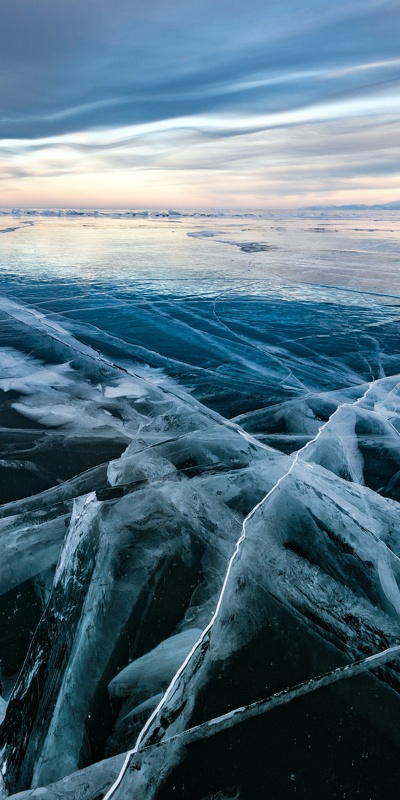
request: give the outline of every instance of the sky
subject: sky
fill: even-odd
[[[386,203],[400,200],[400,3],[394,0],[156,0],[0,0],[0,207],[241,208],[280,208],[317,204]]]

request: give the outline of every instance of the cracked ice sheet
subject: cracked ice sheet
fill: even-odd
[[[127,360],[130,356],[140,363],[160,367],[183,383],[201,399],[225,413],[232,408],[233,401],[250,410],[264,401],[278,402],[323,386],[327,390],[365,381],[382,375],[382,370],[393,371],[394,366],[387,352],[387,332],[372,344],[367,327],[381,317],[390,319],[390,312],[374,306],[363,314],[353,308],[337,305],[328,305],[321,310],[319,304],[294,302],[284,304],[275,298],[246,300],[223,294],[211,300],[182,299],[172,301],[160,296],[149,300],[138,299],[135,295],[127,300],[109,294],[106,307],[100,303],[88,309],[86,305],[79,312],[69,311],[66,304],[62,325],[107,351]],[[231,397],[228,405],[225,389],[226,380],[230,380]],[[56,324],[55,314],[44,318],[44,324]],[[361,332],[352,334],[358,325]],[[305,327],[309,336],[301,335]],[[373,355],[379,352],[379,363]],[[320,330],[330,331],[324,336]]]
[[[225,496],[232,495],[231,488],[216,491],[211,505],[209,492],[205,493],[199,485],[191,487],[190,482],[182,480],[187,468],[179,462],[182,457],[180,443],[187,449],[195,456],[200,473],[209,467],[219,475],[221,471],[221,455],[225,458],[222,469],[226,471],[228,488],[232,465],[237,467],[232,476],[235,481],[238,469],[247,469],[248,491],[259,492],[247,466],[256,458],[262,459],[264,469],[270,463],[282,473],[286,459],[268,449],[246,440],[234,426],[221,420],[219,429],[213,424],[208,431],[187,434],[177,442],[147,449],[139,448],[137,441],[118,462],[113,462],[110,468],[113,484],[148,481],[148,486],[116,503],[109,536],[102,533],[103,546],[110,540],[102,555],[95,556],[98,562],[83,612],[85,631],[78,631],[71,666],[66,675],[65,689],[60,690],[61,705],[56,704],[54,722],[50,726],[46,751],[39,763],[43,766],[34,778],[36,783],[52,779],[59,769],[70,771],[78,763],[66,760],[66,752],[71,753],[71,723],[77,733],[81,726],[75,719],[82,702],[76,698],[85,685],[82,679],[85,657],[83,642],[88,641],[87,657],[92,665],[92,639],[98,625],[97,616],[103,617],[109,586],[116,602],[114,611],[110,610],[111,630],[107,622],[104,632],[98,631],[105,658],[109,658],[118,635],[117,614],[129,615],[135,594],[140,597],[141,588],[166,560],[160,541],[152,550],[150,533],[153,527],[160,527],[160,536],[170,531],[168,549],[178,562],[182,559],[193,573],[197,560],[201,555],[201,584],[191,599],[186,617],[179,623],[186,625],[205,621],[227,559],[228,541],[234,539],[241,522],[224,505]],[[55,575],[55,593],[70,592],[69,586],[80,563],[79,550],[87,532],[94,542],[94,535],[103,513],[109,518],[112,506],[101,506],[90,496],[76,503],[70,529]],[[130,595],[118,597],[112,589],[116,576],[112,558],[116,547],[125,549],[136,527],[139,540],[136,546],[139,558],[132,576]],[[145,545],[141,543],[141,529],[151,509],[150,526]],[[58,764],[59,736],[63,729],[67,738],[66,745],[62,750],[62,765]],[[63,628],[67,624],[59,601],[60,612],[56,615]],[[40,642],[42,634],[38,634],[38,656],[44,669]],[[173,506],[173,529],[168,519],[171,502]],[[182,468],[180,480],[174,461]],[[97,655],[98,667],[102,670],[102,659]],[[84,710],[90,697],[82,700]],[[15,696],[18,704],[18,693],[22,690],[17,687]],[[74,694],[74,710],[70,704]],[[77,748],[79,753],[80,740],[78,735]],[[192,579],[196,590],[195,572]],[[127,606],[120,606],[123,598]],[[72,577],[62,577],[65,572]],[[271,472],[267,480],[273,480]],[[161,491],[161,506],[158,496]],[[24,680],[30,681],[29,674]]]
[[[145,362],[169,375],[211,406],[231,415],[266,408],[251,432],[267,437],[271,424],[288,428],[275,435],[301,437],[291,442],[293,451],[315,438],[320,426],[342,405],[341,409],[271,497],[271,504],[249,520],[247,537],[231,576],[240,578],[238,596],[227,593],[220,617],[237,638],[238,650],[226,654],[225,669],[231,677],[232,695],[221,692],[222,677],[213,657],[218,625],[211,635],[210,654],[193,674],[185,674],[184,686],[199,699],[174,721],[175,701],[166,704],[162,726],[182,728],[195,714],[213,715],[218,696],[222,708],[241,698],[234,674],[241,664],[242,640],[240,593],[245,597],[245,612],[250,620],[243,656],[274,649],[275,670],[266,670],[270,686],[274,681],[298,677],[303,638],[313,642],[314,666],[303,658],[305,671],[350,657],[360,646],[370,648],[395,638],[398,602],[397,541],[397,505],[379,496],[381,484],[374,484],[374,460],[381,454],[387,495],[397,486],[396,435],[397,389],[383,381],[375,384],[366,404],[346,411],[342,403],[352,406],[371,381],[399,372],[397,316],[363,301],[363,312],[340,305],[296,302],[282,304],[276,300],[234,302],[219,291],[209,300],[168,302],[160,296],[137,304],[126,286],[120,288],[127,301],[117,316],[118,303],[107,288],[108,317],[93,293],[90,309],[84,301],[67,322],[44,309],[32,317],[20,311],[14,316],[15,332],[30,329],[28,342],[45,365],[51,350],[57,364],[68,364],[92,386],[113,387],[114,396],[104,399],[118,403],[125,435],[134,443],[120,463],[115,458],[108,472],[112,482],[137,498],[136,481],[154,481],[158,470],[180,514],[193,503],[193,496],[179,485],[186,482],[172,476],[175,470],[191,482],[192,490],[226,506],[235,518],[232,529],[239,530],[244,518],[289,469],[290,459],[265,449],[255,441],[245,456],[232,441],[245,435],[232,427],[233,439],[222,434],[221,421],[158,372],[143,373]],[[113,362],[132,371],[132,360],[140,363],[148,394],[139,398],[136,391],[120,393],[122,378]],[[261,650],[257,646],[258,605],[266,603],[282,626],[268,626]],[[204,621],[214,605],[200,591],[190,613]],[[387,681],[396,682],[396,668],[387,666],[376,691]],[[135,451],[150,446],[156,457],[135,460]],[[257,563],[252,594],[250,588],[254,561],[265,560],[267,578]],[[280,637],[294,643],[285,661]],[[258,690],[257,670],[252,669],[249,692]],[[129,500],[125,497],[113,504],[122,510]],[[128,380],[137,383],[137,364]],[[225,576],[221,561],[217,580]],[[216,564],[211,560],[207,566],[211,574]],[[328,450],[335,450],[336,466]],[[290,630],[292,638],[281,634]],[[251,241],[247,231],[242,238]]]
[[[220,628],[223,623],[224,615],[224,608],[228,603],[229,613],[228,622],[231,630],[217,633],[217,652],[214,656],[215,662],[229,663],[229,653],[235,653],[245,644],[257,638],[257,630],[262,629],[263,625],[261,621],[257,623],[256,606],[246,598],[246,587],[249,583],[253,586],[255,585],[261,588],[265,585],[267,592],[271,592],[271,587],[267,585],[272,575],[277,574],[277,578],[278,582],[272,590],[272,597],[275,597],[282,592],[282,587],[278,588],[282,576],[287,576],[288,582],[283,590],[283,595],[286,605],[291,592],[298,585],[300,589],[300,602],[295,599],[291,601],[296,608],[307,615],[307,604],[303,595],[305,588],[307,594],[307,587],[310,587],[310,597],[311,601],[310,605],[310,609],[319,609],[320,614],[322,610],[322,617],[318,623],[318,611],[315,619],[315,610],[310,619],[317,621],[317,630],[319,625],[321,630],[336,630],[336,641],[331,639],[333,643],[337,644],[341,637],[340,630],[340,620],[342,616],[345,623],[345,634],[343,640],[345,644],[345,650],[354,657],[356,651],[353,651],[349,642],[349,631],[352,625],[351,619],[356,623],[353,635],[355,643],[359,639],[360,633],[360,624],[361,622],[362,639],[364,646],[370,638],[369,647],[372,653],[378,649],[384,647],[387,641],[387,636],[392,642],[396,651],[396,641],[399,635],[399,626],[396,619],[398,610],[398,598],[399,592],[396,586],[395,574],[397,573],[397,581],[399,578],[399,573],[398,558],[392,554],[392,550],[387,550],[386,545],[382,540],[378,546],[378,552],[376,547],[376,543],[379,538],[374,530],[373,539],[368,548],[368,541],[364,546],[365,549],[361,556],[357,556],[361,563],[364,559],[367,568],[367,572],[371,570],[371,566],[375,571],[375,577],[372,575],[363,577],[363,582],[361,590],[361,596],[356,602],[355,598],[359,592],[358,584],[361,576],[357,577],[357,573],[354,574],[353,578],[355,582],[353,587],[351,584],[351,576],[354,569],[352,564],[353,554],[356,555],[350,543],[346,544],[346,537],[348,521],[343,528],[337,527],[339,521],[335,519],[335,524],[332,523],[333,516],[329,513],[329,508],[324,508],[323,512],[328,520],[332,517],[330,523],[325,521],[325,517],[323,516],[324,521],[318,522],[318,513],[316,509],[313,513],[313,503],[310,496],[305,499],[305,508],[311,510],[311,515],[315,517],[317,524],[315,528],[315,534],[318,540],[321,530],[324,531],[324,526],[328,536],[328,542],[333,540],[341,544],[338,552],[347,553],[347,565],[346,562],[346,555],[343,560],[344,562],[342,566],[340,563],[332,563],[328,545],[327,560],[323,553],[315,553],[316,549],[315,542],[310,546],[311,558],[311,573],[307,574],[307,568],[305,573],[299,581],[299,575],[296,574],[299,566],[298,559],[296,564],[296,558],[293,566],[294,570],[293,575],[290,563],[291,558],[290,553],[284,556],[283,561],[281,566],[279,566],[279,558],[282,562],[282,556],[278,555],[278,551],[272,545],[273,540],[269,540],[267,535],[267,542],[268,550],[260,560],[260,555],[265,544],[264,537],[261,539],[253,534],[250,540],[257,550],[257,557],[251,556],[251,546],[249,559],[249,544],[247,540],[248,534],[244,535],[245,527],[243,530],[241,550],[242,558],[239,562],[231,560],[230,567],[232,564],[232,576],[230,576],[230,581],[225,584],[226,588],[221,597],[221,612],[218,616],[214,615],[213,620],[205,631],[209,630],[211,637],[210,643],[212,648],[213,638],[215,635],[215,629]],[[296,512],[293,513],[293,499],[296,495],[296,489],[299,488],[301,496],[304,495],[305,486],[302,479],[302,469],[300,459],[295,461],[293,463],[293,467],[290,468],[286,475],[280,478],[276,486],[267,495],[264,501],[261,501],[253,512],[247,517],[249,526],[253,515],[256,516],[259,509],[264,518],[265,513],[265,509],[269,509],[271,502],[273,507],[277,503],[279,508],[280,496],[282,487],[287,490],[283,497],[284,506],[284,517],[290,519],[290,524],[285,523],[283,526],[273,516],[270,520],[270,510],[267,519],[267,534],[269,529],[274,532],[281,529],[286,530],[286,542],[283,542],[284,547],[297,554],[301,555],[302,562],[307,556],[306,550],[304,548],[304,542],[300,539],[299,544],[296,543],[296,534],[293,540],[287,538],[292,534],[291,527],[293,528],[293,517],[296,521]],[[171,690],[172,702],[174,708],[174,693],[179,695],[182,682],[185,687],[185,694],[192,698],[196,696],[196,690],[193,689],[192,683],[197,684],[202,671],[204,672],[204,664],[202,661],[206,652],[205,663],[207,662],[207,651],[201,646],[197,653],[194,648],[192,659],[187,661],[187,668],[186,672],[190,672],[188,676],[193,676],[193,682],[191,682],[189,677],[189,685],[186,685],[185,675],[185,671],[183,671],[173,691],[172,688],[175,678],[171,685],[171,689],[166,694],[164,699],[160,704],[160,709],[168,707],[170,702],[169,697],[169,693]],[[232,599],[232,584],[235,588],[235,582],[233,579],[235,572],[237,573],[237,563],[242,570],[239,579],[236,577],[236,587],[233,591],[237,593],[239,586],[241,595],[245,597],[244,605],[241,606],[240,613],[235,613],[235,605],[237,605],[237,598],[233,594],[234,599],[229,604],[229,595]],[[210,720],[219,710],[217,704],[217,710],[210,704],[209,699],[204,709],[204,697],[201,712],[202,716],[205,714]],[[390,632],[391,625],[389,619],[379,618],[379,611],[377,615],[374,607],[376,604],[381,605],[383,611],[388,612],[389,617],[394,615],[394,626]],[[322,656],[322,662],[315,661],[318,650],[317,641],[314,641],[313,651],[314,655],[314,669],[317,663],[321,672],[325,657],[320,650],[320,659]],[[243,554],[244,552],[249,560],[250,565],[249,569],[250,574],[248,581],[243,574]],[[368,582],[370,583],[369,592],[369,598],[372,603],[372,607],[368,607],[363,599],[365,588]],[[302,496],[299,508],[303,517],[301,520],[301,528],[305,527],[305,510],[303,504],[304,500]],[[286,685],[286,681],[294,683],[294,675],[292,675],[290,680],[290,670],[288,674],[286,666],[284,678],[284,686]],[[147,787],[146,792],[150,792],[151,778],[151,767],[150,770],[150,778],[145,776],[146,772],[144,773],[143,778]],[[158,739],[157,726],[155,731],[149,740],[149,732],[144,729],[146,731],[144,741],[154,741],[154,735]],[[209,685],[206,697],[219,697],[219,702],[221,702],[221,691],[216,695],[210,689]],[[262,570],[257,577],[254,573],[256,572],[255,565],[258,557],[259,563],[263,564]],[[345,583],[349,583],[349,597],[340,586],[344,577]],[[267,579],[264,573],[265,566],[269,560],[270,559],[273,566],[272,570],[267,570]],[[320,493],[325,499],[325,507],[326,505],[327,492],[322,489],[322,492],[318,489],[316,494],[317,498]],[[238,705],[241,701],[248,704],[249,698],[245,696],[246,699],[243,701],[243,695],[235,698]],[[369,386],[360,397],[360,402],[369,394],[370,388]],[[320,430],[316,438],[318,439],[323,431],[329,425],[328,421]],[[321,583],[318,574],[318,570],[322,567],[324,575]],[[234,684],[231,677],[230,682],[231,692],[230,690],[229,699],[232,700],[232,687]],[[147,794],[143,794],[143,788],[138,788],[139,796],[151,796]],[[338,609],[336,613],[334,607],[335,603],[335,594],[337,594]],[[386,553],[384,561],[384,566],[382,566],[382,556],[381,558],[382,549]],[[322,595],[326,592],[329,599],[326,603],[322,598]],[[294,486],[292,486],[293,478],[298,472],[299,474]],[[324,604],[326,608],[325,614],[328,614],[328,628],[326,618],[324,620]],[[282,680],[282,662],[279,671],[279,679]],[[301,570],[307,567],[306,562],[300,565]],[[120,794],[118,787],[118,782],[115,786],[116,794]],[[257,687],[256,694],[261,692],[261,685]],[[121,770],[120,779],[124,780],[124,772]],[[224,649],[221,655],[218,649],[221,649],[221,643],[225,649]],[[186,704],[185,717],[190,712]],[[164,719],[168,719],[168,715],[163,710]],[[318,565],[317,571],[313,570],[313,564]],[[263,673],[263,680],[265,680],[266,664]],[[360,544],[360,537],[356,535],[356,541]],[[177,728],[175,722],[172,726],[172,731]],[[112,796],[112,790],[107,794],[107,798]],[[319,482],[318,477],[314,474],[313,479],[317,478],[317,486]],[[157,717],[157,710],[153,715],[155,720]],[[240,683],[240,691],[244,690]],[[182,730],[181,725],[181,721],[178,730]],[[270,497],[274,499],[268,503]],[[326,547],[322,541],[322,548]],[[346,571],[348,572],[347,581],[346,580]],[[308,445],[306,445],[304,450],[308,449]],[[309,524],[310,534],[312,529]],[[209,681],[209,676],[204,679]],[[335,411],[333,417],[338,413]],[[264,607],[264,614],[267,613]],[[177,715],[174,712],[173,718]],[[289,488],[285,485],[289,483]],[[370,517],[371,520],[371,513],[368,512]],[[383,633],[383,638],[379,637]],[[333,576],[334,581],[330,580]],[[327,525],[330,525],[331,531]],[[155,724],[153,720],[153,729]],[[199,644],[202,640],[200,637]],[[394,671],[397,672],[396,666]],[[179,706],[179,698],[178,700],[178,708]],[[304,668],[304,663],[301,664]],[[228,677],[225,674],[225,679]],[[307,473],[305,477],[307,480]],[[376,632],[374,634],[374,627]],[[321,522],[323,526],[321,528]],[[134,757],[134,753],[131,755]],[[139,786],[141,785],[139,780]],[[316,592],[314,597],[314,592]],[[212,677],[212,668],[211,675]],[[222,623],[221,622],[222,615]],[[299,628],[299,620],[298,625]],[[193,713],[193,705],[192,710]],[[122,794],[123,797],[123,789]]]
[[[348,630],[351,625],[351,620],[355,620],[357,624],[355,628],[355,640],[357,640],[360,632],[358,616],[366,618],[367,623],[364,632],[364,644],[370,637],[370,642],[369,646],[372,652],[380,645],[381,649],[387,641],[386,636],[388,636],[390,629],[390,623],[384,619],[378,617],[371,622],[369,618],[372,611],[372,617],[376,616],[374,609],[375,604],[381,605],[384,611],[389,611],[389,615],[394,613],[397,617],[399,591],[396,584],[395,575],[396,571],[398,581],[399,563],[397,558],[391,554],[391,550],[387,550],[385,543],[381,541],[378,551],[378,556],[373,551],[373,546],[379,538],[374,531],[374,540],[372,543],[372,553],[368,551],[368,546],[365,554],[359,561],[365,559],[365,563],[369,570],[374,567],[377,574],[375,580],[378,585],[375,588],[372,578],[366,578],[370,581],[369,594],[369,598],[373,605],[371,610],[363,607],[363,601],[357,605],[352,597],[348,606],[348,612],[346,612],[346,597],[341,590],[338,596],[339,610],[336,615],[336,633],[340,635],[340,624],[338,627],[338,619],[342,613],[347,628],[345,636],[343,641],[347,644],[345,650],[349,650],[349,639]],[[292,499],[296,493],[291,490],[290,486],[293,474],[301,470],[300,454],[299,453],[286,474],[282,476],[266,496],[264,500],[260,501],[253,511],[249,514],[244,523],[242,537],[238,540],[237,553],[242,553],[246,548],[246,536],[245,527],[246,521],[250,527],[251,518],[257,514],[259,508],[264,515],[266,508],[276,503],[276,498],[281,493],[281,487],[289,483],[289,495],[284,497],[285,505],[284,513],[286,518],[289,509],[290,525],[293,525],[293,516],[296,521],[296,515],[291,507],[293,504]],[[341,568],[339,564],[332,563],[328,548],[328,559],[320,555],[315,557],[314,553],[315,549],[315,545],[311,547],[312,556],[310,562],[318,564],[318,567],[322,566],[325,573],[321,587],[324,593],[328,585],[328,591],[329,601],[325,604],[318,595],[318,588],[316,597],[311,596],[311,608],[316,608],[321,610],[324,606],[329,607],[329,614],[332,610],[332,602],[339,586],[331,581],[329,577],[333,577],[342,582],[347,568],[350,593],[353,594],[354,590],[352,583],[352,570],[351,559],[348,567],[345,563]],[[234,626],[228,635],[219,635],[217,639],[217,645],[224,641],[225,647],[229,642],[229,647],[228,652],[224,652],[222,659],[217,657],[217,661],[221,660],[226,663],[229,658],[229,649],[235,651],[241,648],[244,642],[254,639],[257,629],[256,617],[255,613],[254,602],[250,606],[248,602],[239,617],[241,624],[238,629],[238,623],[236,620],[236,613],[232,614],[230,608],[229,621],[235,621]],[[237,562],[233,557],[230,562],[228,571],[217,609],[211,622],[206,628],[199,641],[200,648],[194,648],[191,654],[186,661],[187,671],[194,676],[194,682],[198,681],[198,676],[203,667],[201,660],[201,652],[206,652],[200,643],[208,630],[212,643],[216,628],[220,627],[220,620],[226,601],[227,596],[232,593],[232,577],[228,574],[232,567],[232,576],[237,570]],[[340,551],[351,555],[355,552],[350,545],[346,544],[346,536],[343,530],[333,531],[331,522],[331,532],[327,526],[325,529],[330,539],[340,543]],[[169,694],[172,693],[172,698],[179,690],[180,684],[185,682],[185,669],[178,671],[177,676],[182,675],[178,678],[174,678],[169,689],[160,704],[160,710],[169,704]],[[303,560],[306,553],[304,547],[304,543],[296,544],[295,537],[293,542],[288,540],[283,545],[295,553],[300,554]],[[276,574],[277,558],[274,554],[274,549],[269,543],[268,558],[262,559],[263,567],[270,556],[272,551],[272,562],[275,568],[270,571],[270,575]],[[318,585],[318,577],[314,572],[314,576],[304,576],[300,581],[300,586],[303,587],[317,583]],[[288,567],[288,563],[283,569],[278,567],[277,574],[282,575],[289,573],[289,579],[295,582],[299,578],[298,574],[291,576]],[[325,620],[319,623],[324,630],[335,629],[335,624],[331,620],[328,629]],[[370,392],[371,386],[370,385],[355,403],[363,402]],[[319,429],[315,442],[320,438],[325,429],[329,426],[331,419]],[[246,578],[240,577],[238,582],[242,593],[245,594],[244,589],[246,586]],[[273,518],[271,526],[271,530],[279,530],[280,527]],[[285,600],[290,596],[290,590],[294,588],[290,584],[286,587]],[[144,734],[147,741],[149,736],[146,725],[138,741],[138,743]],[[391,636],[399,636],[399,628],[395,626]],[[323,530],[317,516],[316,519],[317,525],[316,529],[317,537],[319,534],[318,527]],[[333,420],[341,410],[343,406],[339,406],[332,416]],[[299,605],[302,612],[307,614],[303,600]],[[307,509],[313,508],[309,497],[305,504]],[[264,575],[260,575],[256,583],[262,586]],[[262,548],[261,541],[257,541],[259,555]],[[353,576],[355,580],[355,590],[357,595],[357,585],[359,578]],[[250,560],[253,566],[252,569],[253,573],[256,560],[254,557]],[[314,642],[314,660],[317,651],[316,642]],[[302,504],[300,504],[301,513],[304,517],[304,510]],[[189,691],[189,696],[193,697],[193,687]],[[157,717],[158,709],[152,715],[153,719]],[[124,774],[122,770],[119,779],[123,780]],[[309,445],[305,444],[304,451],[309,450]],[[385,555],[384,562],[382,562],[382,549]],[[273,500],[269,503],[269,497],[273,495]],[[252,574],[251,583],[254,584],[254,576]],[[277,595],[276,588],[273,592],[273,596]],[[299,603],[294,600],[294,608]],[[106,795],[111,797],[112,790]],[[326,513],[329,519],[329,508]],[[240,552],[238,547],[242,541]],[[379,591],[383,595],[379,599]],[[235,603],[231,603],[231,608],[234,607]],[[360,537],[358,535],[357,540],[359,544]],[[193,661],[196,665],[193,671]],[[116,783],[116,791],[118,791],[118,784]],[[188,713],[187,706],[184,714]],[[221,613],[219,615],[219,607],[221,607]],[[289,526],[289,539],[291,533]],[[268,522],[272,521],[267,516]],[[364,596],[364,590],[360,594]],[[204,714],[204,706],[201,713]],[[137,744],[133,754],[139,745]],[[174,686],[175,680],[176,682],[174,689],[171,688]],[[335,612],[332,617],[335,619]],[[209,718],[211,716],[209,708]],[[322,523],[324,526],[328,523]],[[353,615],[356,610],[356,616]],[[235,634],[237,638],[235,643]],[[232,679],[231,681],[231,690],[232,688]],[[347,528],[343,529],[347,532]],[[252,539],[254,542],[254,534]],[[251,609],[249,616],[249,608]],[[374,626],[376,630],[374,634]],[[228,575],[230,579],[228,582]],[[369,511],[370,519],[371,515]]]

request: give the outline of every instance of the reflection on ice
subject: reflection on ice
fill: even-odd
[[[34,302],[23,303],[24,286],[0,302],[0,470],[2,476],[0,526],[3,548],[0,568],[2,768],[3,796],[59,798],[184,798],[208,800],[224,797],[393,797],[399,750],[400,688],[399,386],[398,317],[395,305],[321,303],[319,294],[282,301],[279,292],[268,296],[141,293],[128,284],[91,285],[81,297],[65,283],[62,300],[54,283],[43,286],[30,278]],[[227,235],[216,230],[185,239],[195,247],[222,249]],[[246,230],[234,230],[235,243],[265,241]],[[279,238],[287,231],[271,226]]]

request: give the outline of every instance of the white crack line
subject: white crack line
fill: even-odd
[[[146,722],[139,734],[134,748],[128,751],[120,772],[114,783],[104,796],[103,800],[111,800],[122,781],[128,768],[132,756],[138,753],[142,742],[154,720],[169,698],[186,667],[212,628],[218,616],[221,607],[232,568],[242,544],[246,537],[246,527],[259,508],[263,506],[286,478],[291,474],[303,452],[317,440],[336,414],[344,407],[348,405],[353,406],[363,401],[375,383],[383,379],[370,382],[363,395],[353,403],[342,402],[324,424],[320,426],[316,436],[295,454],[290,467],[279,479],[269,491],[249,513],[243,521],[242,532],[236,544],[235,549],[230,559],[218,601],[213,615],[209,622],[181,665],[173,678],[161,700]],[[247,438],[243,431],[244,438]]]

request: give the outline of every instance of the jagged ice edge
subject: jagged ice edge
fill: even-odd
[[[303,452],[310,446],[315,443],[324,430],[343,407],[349,406],[353,407],[364,400],[374,385],[384,378],[369,382],[366,391],[353,403],[345,402],[339,405],[326,422],[321,425],[315,437],[296,453],[289,469],[274,485],[264,497],[256,504],[243,521],[241,534],[236,544],[235,549],[229,561],[227,570],[214,614],[209,622],[176,673],[157,707],[149,717],[139,734],[134,748],[128,751],[120,772],[114,783],[104,796],[103,800],[110,800],[121,783],[128,767],[132,756],[138,753],[141,744],[152,723],[167,701],[183,672],[197,650],[201,645],[217,619],[223,600],[232,568],[242,544],[246,537],[246,526],[255,514],[268,500],[286,478],[291,474]],[[247,438],[243,431],[244,438]]]

